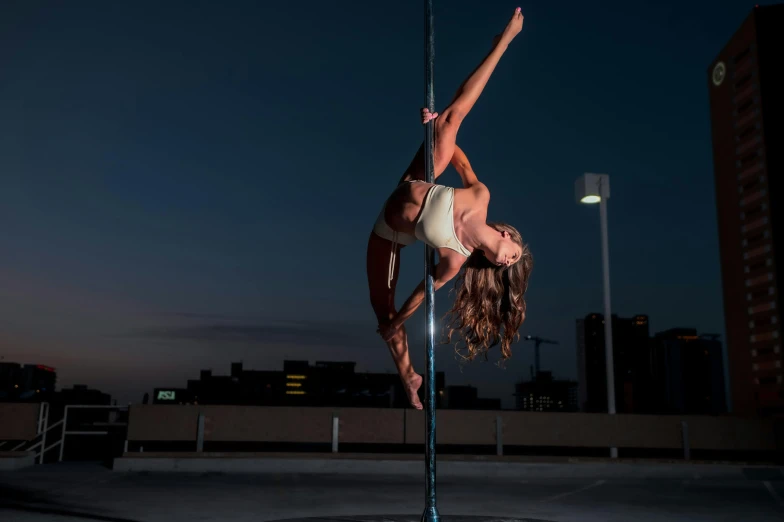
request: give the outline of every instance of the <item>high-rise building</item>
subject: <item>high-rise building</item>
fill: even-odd
[[[652,340],[651,373],[653,377],[651,389],[657,396],[649,412],[663,414],[695,414],[716,415],[726,413],[726,399],[724,381],[722,347],[717,335],[698,335],[696,329],[688,328],[675,328],[656,334]]]
[[[649,324],[647,315],[637,315],[630,318],[620,318],[613,314],[612,319],[614,375],[616,411],[620,413],[635,413],[645,411],[651,399],[649,384]],[[577,320],[578,401],[580,410],[588,412],[608,412],[604,324],[604,315],[595,313]]]
[[[54,368],[48,366],[36,364],[0,363],[0,400],[7,401],[29,401],[34,402],[51,401],[55,392],[56,380],[56,372]]]
[[[550,371],[540,371],[533,380],[520,382],[515,385],[516,409],[524,411],[550,411],[571,412],[578,411],[578,403],[577,382],[565,380],[555,380]]]
[[[780,275],[784,275],[782,244],[784,205],[773,206],[773,201],[782,199],[784,163],[784,75],[781,70],[784,59],[784,5],[755,7],[710,65],[707,71],[713,146],[713,158],[724,303],[724,310],[733,412],[740,415],[784,413],[784,392],[781,345],[780,308]]]

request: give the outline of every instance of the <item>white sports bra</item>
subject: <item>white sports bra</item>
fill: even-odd
[[[448,248],[466,257],[470,257],[471,253],[460,241],[455,234],[453,213],[454,201],[454,188],[435,184],[428,191],[415,227],[415,235],[417,239],[435,248]]]

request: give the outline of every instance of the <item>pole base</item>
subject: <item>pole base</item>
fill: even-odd
[[[440,516],[436,507],[426,508],[421,518],[421,522],[440,522]]]
[[[276,520],[272,522],[335,522],[339,520],[343,522],[417,522],[417,515],[373,515],[363,516],[358,516],[340,517],[332,516],[305,518],[291,518],[284,520]],[[445,515],[441,522],[555,522],[552,520],[544,520],[537,518],[493,517],[489,517],[457,515]],[[425,516],[430,516],[434,515],[438,521],[438,513],[435,509],[429,510],[422,516],[422,520],[425,520]]]

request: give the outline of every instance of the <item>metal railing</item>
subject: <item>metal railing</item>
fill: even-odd
[[[62,419],[50,424],[51,408],[49,402],[41,402],[36,423],[36,435],[31,439],[20,442],[7,451],[29,451],[34,452],[34,461],[39,464],[43,463],[46,454],[59,446],[58,462],[63,462],[66,437],[70,435],[86,435],[93,436],[110,434],[108,430],[68,430],[67,426],[69,411],[77,409],[105,409],[119,411],[127,411],[129,406],[103,405],[65,405]],[[127,426],[127,422],[115,422],[97,423],[90,424],[94,427],[102,427]],[[60,427],[59,435],[53,436],[56,440],[47,446],[47,442],[53,439],[51,431]],[[2,441],[0,445],[0,449],[4,449],[4,447],[12,441]]]
[[[109,430],[103,431],[91,430],[87,431],[81,430],[67,430],[67,422],[69,410],[74,409],[106,409],[120,411],[127,411],[129,406],[103,405],[66,405],[64,410],[63,419],[56,424],[63,423],[63,427],[60,439],[44,450],[44,452],[59,445],[59,453],[58,462],[62,462],[64,457],[65,441],[67,435],[109,435]],[[105,423],[104,426],[127,426],[127,423]]]

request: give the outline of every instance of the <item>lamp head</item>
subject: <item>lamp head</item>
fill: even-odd
[[[586,173],[575,181],[575,194],[577,202],[590,204],[600,202],[602,198],[608,199],[610,195],[609,176],[605,174],[600,174]]]

